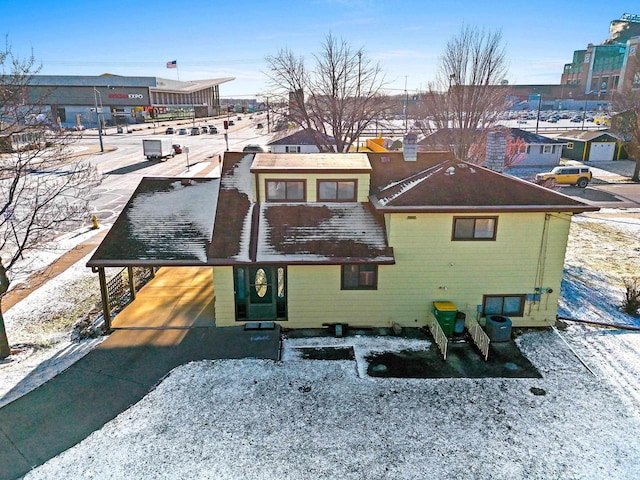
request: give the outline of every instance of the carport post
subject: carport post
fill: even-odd
[[[97,271],[99,275],[99,279],[101,295],[102,302],[103,314],[105,325],[105,331],[108,332],[111,330],[111,313],[108,295],[107,285],[105,271],[104,267],[92,267],[92,271]]]
[[[136,294],[135,287],[133,269],[133,267],[129,266],[127,268],[128,274],[128,278],[129,288],[132,302],[135,299]]]

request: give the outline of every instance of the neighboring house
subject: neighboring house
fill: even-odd
[[[563,141],[567,144],[563,147],[562,156],[563,158],[581,161],[605,161],[618,160],[626,157],[622,143],[618,138],[605,131],[588,131],[574,130],[558,136],[558,139]]]
[[[571,215],[597,209],[554,191],[451,158],[449,153],[421,153],[415,161],[404,161],[402,153],[379,153],[319,154],[225,153],[221,179],[144,178],[88,264],[100,274],[104,302],[107,297],[104,268],[115,266],[211,266],[214,277],[216,326],[229,326],[251,321],[276,321],[289,328],[319,327],[339,323],[357,327],[424,326],[430,316],[432,301],[450,301],[469,316],[480,319],[487,312],[508,315],[516,326],[544,327],[555,322]]]
[[[513,150],[508,152],[509,158],[507,159],[509,166],[516,167],[551,167],[559,164],[563,148],[568,142],[561,140],[556,140],[531,132],[526,131],[516,128],[510,128],[509,130]],[[509,150],[509,144],[506,148]]]
[[[306,130],[299,130],[299,131],[281,138],[274,140],[267,144],[271,153],[319,153],[320,151],[314,142],[313,135],[319,135],[326,142],[333,144],[334,142],[332,138],[320,132],[316,132],[312,133]]]
[[[505,128],[499,130],[507,132],[507,142],[505,156],[505,166],[536,167],[551,167],[559,164],[563,147],[567,142],[562,140],[554,139],[516,128]],[[419,151],[425,152],[430,151],[455,151],[455,142],[456,134],[455,129],[442,129],[432,133],[418,142]],[[472,147],[470,153],[478,159],[484,159],[486,144],[486,135],[479,134],[480,141]]]

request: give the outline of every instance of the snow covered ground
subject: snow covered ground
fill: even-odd
[[[247,360],[196,362],[177,368],[145,398],[79,444],[26,475],[26,479],[135,478],[286,479],[301,478],[352,479],[478,479],[559,479],[640,479],[640,440],[640,333],[572,324],[565,331],[531,331],[517,338],[523,352],[542,374],[542,379],[388,379],[367,377],[364,357],[368,352],[428,348],[428,342],[403,341],[393,338],[299,339],[286,341],[282,362]],[[561,316],[640,326],[640,320],[620,313],[625,277],[639,274],[640,211],[609,210],[574,218],[565,266],[560,312]],[[293,348],[303,345],[331,342],[354,345],[356,361],[323,361],[299,359]],[[46,295],[28,297],[29,313],[19,304],[7,313],[10,329],[33,319],[37,309],[55,303],[55,287]],[[7,372],[12,372],[12,382],[20,377],[22,360],[0,365],[3,390]],[[46,362],[39,367],[45,380]]]

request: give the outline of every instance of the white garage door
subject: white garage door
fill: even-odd
[[[615,142],[607,142],[599,143],[593,142],[591,146],[589,158],[590,161],[608,161],[613,160],[615,149]]]

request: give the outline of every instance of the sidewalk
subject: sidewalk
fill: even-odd
[[[22,300],[29,296],[32,292],[60,274],[83,258],[99,245],[109,230],[108,228],[104,228],[100,232],[76,246],[64,254],[44,269],[31,275],[27,281],[13,287],[10,291],[6,293],[2,299],[2,307],[5,312]]]

